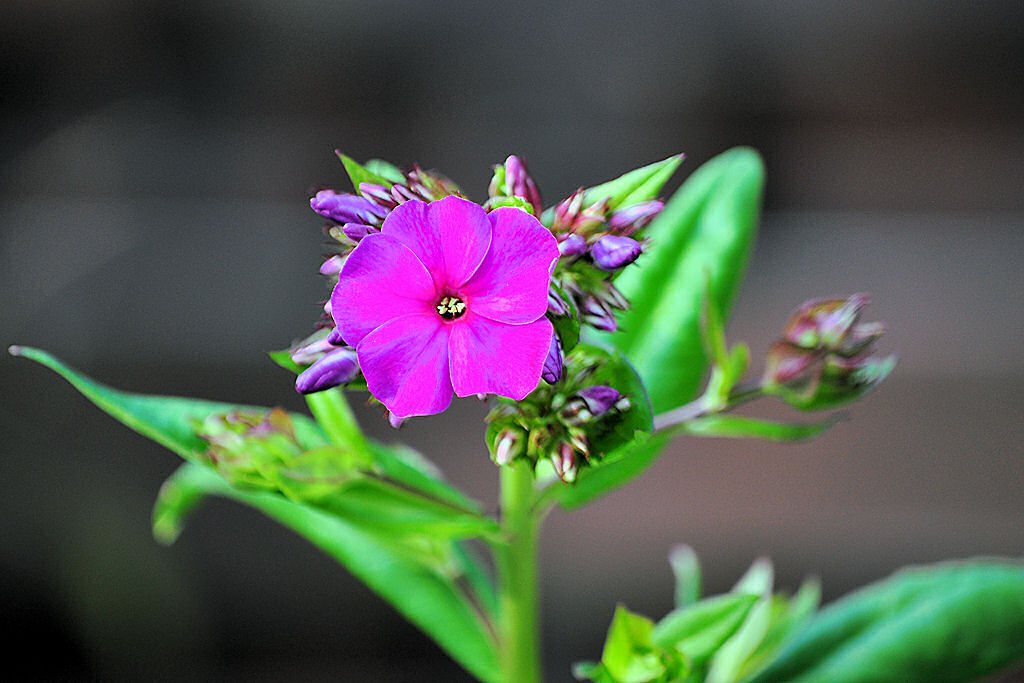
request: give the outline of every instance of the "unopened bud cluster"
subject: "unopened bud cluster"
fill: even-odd
[[[886,330],[882,323],[859,323],[861,311],[870,301],[867,294],[855,294],[845,299],[818,299],[805,302],[792,314],[781,339],[771,347],[767,359],[763,387],[766,393],[776,395],[798,408],[811,410],[829,407],[858,398],[887,376],[895,364],[894,356],[881,357],[874,354],[873,344]]]
[[[630,399],[611,386],[594,383],[593,375],[598,366],[571,356],[567,363],[562,380],[555,386],[542,385],[523,402],[501,400],[488,417],[492,456],[497,464],[506,465],[519,457],[534,463],[549,461],[558,477],[568,484],[575,480],[581,467],[596,461],[604,454],[595,452],[591,445],[595,438],[609,429],[616,419],[631,406]]]

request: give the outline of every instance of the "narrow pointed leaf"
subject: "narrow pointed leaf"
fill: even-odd
[[[672,429],[691,435],[707,437],[754,438],[776,441],[796,441],[812,438],[827,430],[836,423],[836,418],[832,417],[818,422],[806,423],[784,423],[737,415],[719,415],[706,416],[682,423]]]
[[[587,189],[584,194],[584,204],[589,205],[607,198],[611,209],[628,206],[655,198],[682,162],[684,155],[675,155],[666,159],[632,170],[615,179]]]
[[[394,183],[388,178],[383,175],[374,172],[339,151],[336,154],[342,162],[350,178],[354,189],[358,192],[361,183],[368,183],[382,185],[388,188],[392,187]]]
[[[207,466],[186,464],[172,478],[177,486],[190,489],[189,496],[216,495],[232,499],[255,508],[305,537],[344,566],[432,638],[454,659],[481,680],[497,683],[499,670],[496,646],[478,609],[454,583],[384,543],[371,533],[352,523],[270,493],[242,491],[230,486]]]
[[[693,548],[687,545],[678,545],[669,553],[669,560],[675,580],[675,607],[682,608],[697,602],[700,598],[702,587],[702,581],[701,570],[698,558]]]
[[[688,606],[676,609],[658,622],[651,636],[652,642],[662,648],[676,647],[691,659],[700,660],[715,650],[739,628],[758,597],[744,594],[726,594],[705,599]]]

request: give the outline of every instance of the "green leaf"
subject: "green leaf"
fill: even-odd
[[[682,162],[684,156],[680,154],[633,170],[615,179],[587,189],[584,194],[583,204],[587,206],[607,198],[609,199],[609,209],[614,210],[620,207],[625,207],[655,198]]]
[[[645,617],[629,612],[624,606],[618,605],[608,632],[602,655],[601,663],[613,679],[619,683],[647,683],[660,677],[666,670],[665,664],[651,645],[651,634],[653,627],[653,622]]]
[[[773,597],[771,622],[767,633],[755,653],[749,657],[740,672],[740,679],[746,678],[765,667],[777,655],[779,651],[808,621],[812,617],[819,604],[821,591],[819,581],[810,579],[803,582],[796,595],[790,599],[777,595]]]
[[[756,650],[765,637],[769,629],[771,614],[771,595],[766,595],[759,598],[748,613],[739,629],[714,653],[705,683],[732,683],[737,680],[745,662]]]
[[[669,560],[675,580],[675,604],[677,608],[683,608],[696,602],[700,599],[702,578],[700,564],[695,551],[689,545],[678,545],[669,553]]]
[[[694,419],[672,427],[673,431],[706,437],[755,438],[777,441],[796,441],[815,437],[834,425],[837,420],[835,416],[814,423],[785,423],[738,415],[716,414]]]
[[[974,560],[941,564],[904,570],[887,579],[857,591],[820,611],[764,671],[751,680],[757,683],[861,683],[952,683],[975,680],[1024,659],[1024,563]]]
[[[767,558],[762,557],[755,560],[733,588],[731,592],[759,596],[766,596],[771,594],[774,580],[774,570],[771,561]]]
[[[683,608],[678,608],[664,617],[655,627],[651,637],[653,643],[662,648],[674,647],[693,661],[702,661],[715,651],[738,629],[759,596],[732,593],[705,599]]]
[[[152,526],[155,539],[163,545],[172,545],[181,534],[188,516],[202,501],[206,495],[204,491],[196,488],[190,479],[189,468],[202,466],[189,463],[178,468],[161,486],[152,514]]]
[[[701,341],[700,316],[707,283],[715,309],[726,317],[740,283],[755,236],[764,181],[764,165],[756,152],[747,148],[734,148],[708,161],[691,175],[645,232],[653,244],[633,267],[624,269],[614,283],[631,303],[631,309],[622,314],[618,333],[597,335],[623,351],[635,366],[648,389],[655,412],[660,413],[690,401],[696,394],[708,363]]]
[[[478,608],[454,583],[382,541],[366,530],[350,522],[270,493],[242,491],[231,487],[207,466],[186,464],[171,479],[180,492],[186,489],[186,496],[193,500],[205,495],[218,495],[250,505],[305,537],[344,566],[439,644],[446,652],[475,676],[484,681],[498,683],[499,669],[496,645]]]
[[[432,500],[415,493],[403,490],[385,482],[369,478],[363,478],[349,482],[336,492],[319,499],[304,501],[330,513],[357,523],[362,527],[373,528],[379,532],[397,536],[427,535],[433,538],[470,538],[484,535],[491,536],[498,534],[498,524],[491,518]]]
[[[405,182],[405,177],[399,168],[389,162],[379,159],[370,159],[365,163],[364,167],[367,171],[392,182],[402,184]]]
[[[387,188],[391,188],[395,184],[392,180],[371,170],[366,166],[360,164],[351,158],[336,150],[337,155],[342,162],[350,178],[354,189],[359,193],[359,187],[361,183],[368,183],[382,185]]]

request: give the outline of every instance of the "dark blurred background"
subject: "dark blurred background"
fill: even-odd
[[[866,318],[890,323],[881,348],[902,356],[894,376],[824,437],[799,445],[680,439],[642,479],[580,512],[552,514],[543,536],[544,646],[551,681],[569,680],[570,661],[597,657],[616,601],[658,618],[671,607],[671,576],[665,557],[672,544],[690,542],[703,560],[709,591],[725,591],[758,554],[774,558],[779,585],[792,590],[806,574],[820,576],[828,600],[907,564],[978,555],[1021,556],[1024,544],[1024,457],[1022,421],[1024,302],[1024,3],[1013,1],[530,3],[183,0],[172,2],[1,0],[0,16],[0,342],[43,346],[104,381],[124,388],[302,409],[288,376],[263,355],[309,332],[328,291],[318,276],[322,223],[307,207],[311,187],[346,183],[332,150],[441,169],[480,201],[494,165],[511,152],[524,155],[549,204],[575,189],[683,150],[689,157],[679,178],[730,145],[751,144],[763,153],[770,173],[761,236],[729,330],[761,357],[793,306],[812,296],[873,292]],[[319,552],[254,512],[219,500],[204,505],[175,547],[158,547],[148,531],[151,501],[178,458],[111,421],[47,370],[6,356],[1,360],[0,603],[14,672],[28,678],[155,678],[386,681],[464,680],[464,674],[412,627]],[[454,480],[493,508],[497,476],[481,445],[483,405],[464,400],[448,413],[390,430],[378,410],[361,409],[367,428],[384,440],[406,440],[435,458]],[[754,407],[762,415],[792,416],[768,403]]]

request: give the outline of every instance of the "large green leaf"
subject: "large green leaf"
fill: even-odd
[[[211,469],[202,465],[184,464],[164,487],[173,489],[175,500],[188,501],[188,505],[177,507],[169,500],[155,511],[155,518],[160,518],[168,528],[180,528],[182,516],[204,495],[216,495],[236,500],[257,509],[306,538],[340,563],[431,637],[453,658],[479,679],[490,682],[500,680],[496,645],[478,605],[474,605],[454,583],[382,541],[369,531],[348,521],[272,493],[239,490],[230,486]]]
[[[381,548],[390,558],[400,558],[406,570],[433,574],[438,582],[443,580],[430,560],[431,547],[417,548],[408,533],[418,529],[427,533],[422,537],[426,545],[448,542],[444,539],[494,531],[494,521],[476,514],[478,506],[437,477],[426,462],[409,452],[369,442],[379,474],[410,490],[404,490],[376,480],[364,486],[386,487],[389,495],[371,501],[378,516],[374,519],[365,495],[344,500],[344,489],[324,500],[296,503],[274,493],[264,494],[233,488],[196,456],[207,448],[207,442],[195,435],[195,426],[211,415],[230,411],[257,412],[264,408],[185,398],[136,394],[113,389],[80,374],[46,352],[28,347],[12,347],[11,353],[35,360],[60,374],[94,404],[129,427],[172,450],[197,467],[201,475],[187,468],[168,482],[161,491],[154,513],[154,532],[159,541],[172,542],[180,532],[183,516],[199,502],[202,492],[214,492],[248,502],[255,500],[289,511],[289,519],[331,520],[368,548]],[[481,604],[491,605],[495,602],[482,571],[469,554],[445,552],[447,560],[456,562],[455,574],[469,576]],[[315,449],[330,443],[327,435],[307,416],[290,414],[297,439],[304,448]],[[320,546],[323,524],[307,526],[291,524],[293,528]],[[376,583],[366,581],[386,599],[390,600],[401,591],[379,590]],[[404,614],[421,612],[423,608],[395,605]],[[347,565],[360,579],[370,571]],[[384,560],[366,557],[360,561],[369,567]],[[220,483],[214,488],[207,482],[212,478]],[[205,482],[203,487],[194,486],[195,481]],[[416,562],[417,553],[424,561]]]
[[[701,338],[700,317],[706,286],[716,310],[726,317],[737,292],[755,236],[764,181],[764,165],[756,152],[748,148],[734,148],[708,161],[692,174],[645,231],[652,244],[634,267],[625,268],[615,283],[632,305],[620,318],[620,331],[598,336],[625,352],[644,380],[656,414],[693,399],[708,365]]]
[[[905,570],[856,592],[821,610],[764,671],[751,680],[757,683],[953,683],[975,680],[1024,659],[1024,564],[1017,562],[966,561]]]

